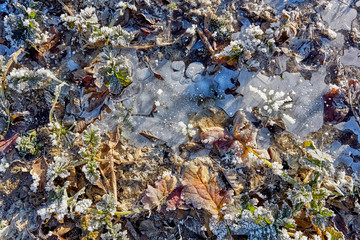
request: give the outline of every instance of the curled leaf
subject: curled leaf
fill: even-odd
[[[191,163],[186,169],[183,176],[183,182],[184,188],[182,192],[182,197],[186,203],[192,204],[195,208],[199,209],[203,209],[207,211],[213,215],[219,215],[221,210],[224,205],[231,202],[232,198],[233,190],[227,191],[219,187],[215,175],[210,175],[207,167],[202,166],[198,167]]]

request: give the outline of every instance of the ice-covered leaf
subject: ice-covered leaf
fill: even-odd
[[[216,179],[216,175],[211,175],[208,170],[208,168],[203,166],[199,167],[191,163],[186,169],[183,176],[183,182],[184,188],[182,192],[182,197],[186,203],[192,204],[195,208],[199,209],[203,209],[207,211],[213,215],[218,215],[223,206],[231,202],[233,191],[227,191],[220,188],[218,184]]]
[[[159,211],[161,205],[163,204],[171,192],[175,189],[177,182],[177,180],[175,176],[166,175],[166,176],[159,180],[155,182],[155,187],[152,187],[150,184],[147,188],[145,192],[145,196],[143,197],[141,201],[144,205],[144,209],[151,210],[154,206],[155,208],[156,206]]]

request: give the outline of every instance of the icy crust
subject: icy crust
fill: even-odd
[[[344,145],[339,142],[340,141],[335,141],[331,146],[330,153],[336,160],[335,164],[343,163],[348,166],[352,168],[354,172],[358,172],[360,168],[360,162],[355,162],[354,159],[356,157],[360,157],[360,153],[359,149],[355,149],[351,147],[348,145]],[[351,117],[349,121],[340,123],[333,126],[337,129],[342,131],[346,130],[350,130],[357,134],[358,134],[358,141],[360,140],[359,127],[354,117]]]
[[[328,90],[328,86],[323,81],[326,73],[322,70],[314,74],[310,81],[303,79],[299,73],[292,73],[284,72],[283,76],[268,77],[260,73],[251,73],[243,69],[239,76],[239,80],[241,85],[237,92],[241,93],[244,96],[233,98],[222,104],[227,113],[231,115],[238,109],[243,109],[251,113],[253,107],[265,105],[263,104],[266,103],[265,96],[271,94],[279,96],[279,100],[283,101],[280,97],[280,95],[291,93],[291,107],[287,108],[282,114],[286,126],[288,131],[294,134],[294,136],[305,137],[310,133],[318,130],[323,125],[323,108],[322,95]],[[256,89],[264,95],[257,93],[255,89]]]
[[[320,1],[324,3],[326,2],[326,6],[324,10],[320,12],[322,19],[334,30],[351,30],[352,22],[356,17],[357,15],[357,11],[351,7],[351,5],[353,1],[349,0],[337,1],[339,0],[334,0],[330,1]]]

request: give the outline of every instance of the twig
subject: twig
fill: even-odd
[[[55,107],[56,104],[58,100],[61,90],[64,85],[68,85],[66,83],[61,81],[60,85],[57,86],[57,91],[55,97],[54,102],[50,111],[49,117],[49,121],[52,122],[52,117]]]

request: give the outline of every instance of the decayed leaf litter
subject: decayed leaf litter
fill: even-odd
[[[114,239],[130,238],[139,239],[204,238],[231,239],[237,236],[252,239],[349,239],[357,236],[356,215],[358,208],[358,86],[359,72],[356,60],[359,44],[357,14],[360,2],[334,1],[248,1],[230,3],[218,1],[148,2],[85,1],[73,6],[68,1],[43,3],[43,6],[28,2],[0,4],[5,18],[1,44],[3,85],[1,126],[3,130],[1,170],[3,186],[1,192],[2,209],[1,234],[4,239],[58,238],[69,239],[91,238]],[[37,18],[37,11],[47,16],[42,19]],[[23,20],[19,26],[15,24],[14,19]],[[22,43],[26,52],[19,51]]]

